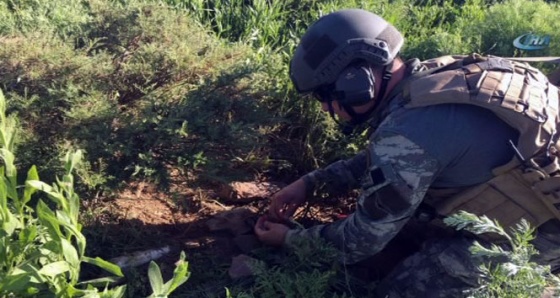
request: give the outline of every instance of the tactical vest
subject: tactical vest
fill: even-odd
[[[494,178],[485,183],[464,189],[429,190],[425,202],[434,208],[441,215],[448,215],[463,210],[479,215],[485,215],[498,221],[503,227],[509,227],[518,223],[523,217],[536,227],[553,218],[560,219],[560,147],[558,130],[560,126],[559,105],[559,91],[542,72],[525,63],[517,62],[505,58],[472,56],[446,56],[422,62],[423,69],[404,85],[401,95],[405,108],[414,108],[438,104],[469,104],[487,108],[520,133],[518,140],[512,140],[512,153],[516,155],[510,162],[493,170]]]

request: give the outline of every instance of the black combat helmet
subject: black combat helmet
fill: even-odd
[[[399,52],[404,42],[402,34],[394,27],[376,14],[360,9],[347,9],[331,13],[324,16],[311,25],[303,36],[290,63],[290,77],[299,93],[308,93],[323,85],[332,84],[343,69],[356,60],[365,60],[375,65],[384,66],[390,64]]]

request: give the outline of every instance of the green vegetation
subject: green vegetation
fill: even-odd
[[[337,284],[345,281],[338,275],[339,270],[336,260],[336,250],[322,241],[302,241],[295,251],[279,253],[285,261],[276,265],[271,256],[278,256],[278,252],[267,250],[258,252],[259,261],[252,265],[255,277],[249,287],[230,290],[232,297],[246,298],[261,297],[339,297],[337,291],[341,292],[352,290],[344,284]]]
[[[51,294],[62,297],[70,297],[88,295],[94,296],[98,293],[97,289],[90,286],[79,289],[78,284],[81,262],[88,262],[103,268],[117,277],[123,277],[120,267],[98,258],[93,259],[85,256],[86,240],[81,231],[82,226],[78,221],[80,206],[79,198],[74,191],[73,169],[82,157],[81,151],[67,154],[65,160],[65,175],[52,186],[40,181],[35,166],[29,170],[23,188],[18,185],[18,178],[13,147],[18,131],[17,120],[14,116],[6,116],[6,100],[0,92],[0,156],[3,162],[0,184],[0,221],[1,225],[0,252],[2,263],[0,267],[0,295],[19,297]],[[29,205],[33,194],[38,190],[45,193],[57,209],[51,209],[45,201],[39,199],[34,210]],[[104,292],[105,297],[120,297],[126,288],[120,286]],[[111,278],[83,283],[86,285],[95,282],[111,282]]]
[[[211,187],[234,180],[270,178],[289,181],[314,168],[353,153],[360,148],[358,141],[340,135],[333,121],[323,114],[313,100],[304,100],[294,92],[287,75],[288,59],[304,29],[320,15],[342,8],[359,7],[378,13],[401,29],[407,38],[403,57],[425,59],[446,54],[465,54],[473,52],[506,56],[560,55],[560,8],[557,2],[521,0],[413,1],[298,0],[278,1],[256,0],[173,0],[159,1],[125,0],[49,0],[0,0],[0,87],[8,99],[1,125],[3,130],[17,129],[20,138],[12,138],[10,133],[2,132],[3,184],[0,193],[3,231],[1,248],[11,250],[3,259],[1,293],[14,292],[27,277],[37,284],[36,290],[69,295],[95,289],[79,283],[81,263],[87,262],[100,266],[116,276],[123,274],[109,263],[86,257],[92,251],[108,258],[123,254],[128,243],[148,243],[149,239],[135,226],[131,227],[136,241],[116,237],[110,246],[99,246],[97,240],[108,235],[94,224],[112,219],[110,211],[78,208],[100,198],[110,200],[123,188],[135,181],[152,181],[164,191],[180,175],[189,188]],[[304,292],[314,296],[319,292],[351,296],[361,292],[344,290],[349,277],[330,261],[315,267],[273,267],[269,261],[257,279],[240,285],[226,283],[234,295],[268,295]],[[166,295],[189,276],[182,256],[174,278],[165,285],[156,265],[150,265],[148,277],[153,291],[140,279],[127,287],[128,295]],[[551,35],[550,48],[535,52],[523,52],[513,48],[512,39],[529,32]],[[193,276],[185,286],[175,289],[179,298],[203,291],[196,282],[196,254],[188,254]],[[291,275],[302,282],[289,289],[270,282]],[[15,168],[29,170],[27,180],[17,179]],[[224,269],[217,266],[209,271],[224,280]],[[186,213],[195,203],[174,203]],[[24,260],[27,267],[13,273]],[[124,287],[112,287],[110,291],[124,291]],[[309,284],[308,279],[322,280]]]
[[[39,179],[36,167],[31,167],[23,186],[18,185],[18,177],[13,146],[19,130],[17,118],[13,116],[6,116],[6,100],[0,91],[0,157],[3,162],[0,172],[2,176],[0,180],[0,249],[1,262],[0,267],[0,297],[7,297],[125,297],[126,285],[108,287],[124,277],[120,267],[98,257],[92,258],[85,255],[86,239],[81,231],[83,225],[79,223],[80,207],[80,198],[74,190],[74,181],[73,170],[82,160],[82,151],[68,152],[64,159],[65,175],[53,185],[49,185]],[[172,279],[164,285],[158,265],[151,261],[149,271],[150,283],[154,293],[151,297],[166,297],[188,279],[188,265],[182,252]],[[86,281],[80,281],[80,271],[83,262],[98,266],[113,275]],[[31,207],[32,196],[38,191],[42,192],[49,201],[37,200],[35,209]]]
[[[506,231],[496,222],[491,220],[485,216],[480,217],[466,212],[460,212],[445,219],[446,224],[459,230],[464,229],[476,234],[495,233],[504,237],[511,250],[505,250],[503,246],[494,245],[487,247],[477,242],[471,247],[471,251],[475,257],[487,258],[495,260],[504,260],[499,263],[482,264],[480,268],[482,275],[480,287],[469,293],[469,297],[478,298],[501,297],[540,297],[547,289],[550,295],[556,296],[560,289],[560,278],[550,273],[550,266],[539,265],[531,259],[539,253],[529,242],[534,239],[534,230],[525,219],[520,221],[512,231]]]
[[[184,252],[181,252],[179,261],[175,264],[176,266],[171,279],[164,283],[161,271],[159,266],[153,261],[150,262],[149,267],[148,274],[151,287],[153,291],[151,295],[147,298],[154,298],[167,297],[173,292],[180,286],[188,280],[190,273],[188,270],[188,262],[185,261],[186,256]]]

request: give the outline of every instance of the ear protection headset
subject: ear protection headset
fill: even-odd
[[[371,68],[366,62],[360,62],[351,65],[344,69],[339,75],[337,79],[334,83],[334,94],[336,98],[342,106],[358,106],[363,105],[373,100],[375,93],[375,78]]]
[[[341,127],[342,131],[346,134],[350,134],[353,130],[355,126],[367,120],[371,112],[376,109],[385,94],[388,83],[392,76],[392,63],[384,67],[382,79],[378,94],[375,94],[375,77],[371,67],[365,60],[352,64],[345,68],[339,75],[334,83],[330,85],[330,88],[325,89],[319,88],[316,92],[317,98],[323,102],[328,102],[330,115]],[[345,111],[351,116],[352,120],[348,123],[342,123],[336,120],[331,102],[336,99]],[[358,114],[353,107],[363,105],[373,100],[378,97],[374,105],[366,112]]]

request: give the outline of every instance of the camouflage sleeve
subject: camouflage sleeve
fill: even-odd
[[[402,135],[386,132],[374,136],[369,149],[371,159],[361,183],[362,189],[355,212],[346,218],[330,224],[314,226],[308,229],[296,230],[290,230],[287,235],[285,245],[290,246],[300,238],[322,238],[334,244],[340,251],[342,262],[349,264],[357,262],[373,255],[382,250],[387,244],[400,230],[414,213],[421,202],[438,169],[438,162],[420,147]]]
[[[302,177],[305,183],[307,191],[311,192],[320,186],[325,185],[331,190],[344,191],[359,187],[359,179],[367,169],[367,151],[362,151],[350,159],[337,161],[322,169],[319,169],[309,173]]]

